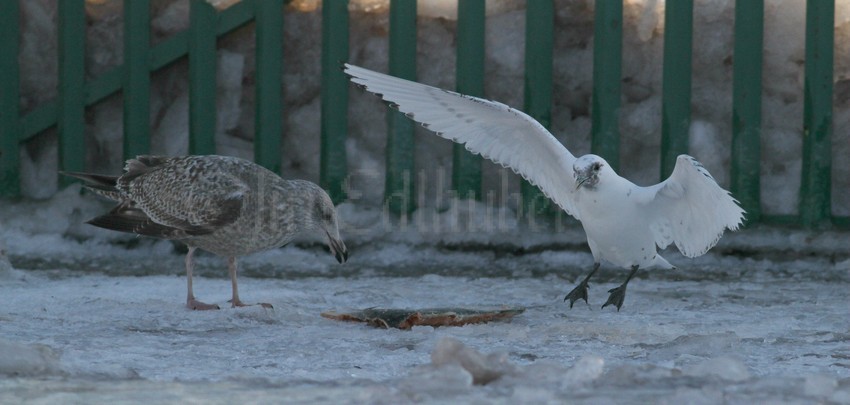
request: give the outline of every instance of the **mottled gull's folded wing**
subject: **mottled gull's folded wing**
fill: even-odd
[[[108,213],[87,221],[88,224],[107,229],[141,235],[170,239],[178,239],[211,233],[213,229],[202,227],[196,227],[189,225],[182,227],[178,227],[163,225],[156,222],[149,217],[141,210],[130,204],[125,203],[118,206]]]
[[[118,187],[132,204],[126,209],[139,210],[154,222],[164,227],[183,231],[189,235],[197,235],[209,233],[220,227],[230,224],[238,218],[244,197],[250,188],[243,180],[231,173],[222,165],[188,157],[169,160],[153,167],[145,166],[143,161],[135,160],[128,161],[128,173],[118,181]],[[136,218],[138,213],[131,211],[124,213]]]
[[[726,229],[736,231],[743,221],[744,211],[726,190],[722,189],[704,167],[693,158],[687,155],[680,155],[672,174],[668,179],[654,186],[646,188],[650,197],[647,205],[650,210],[651,229],[657,245],[662,249],[673,242],[686,257],[696,257],[703,254],[716,244]]]
[[[442,137],[464,145],[470,151],[511,169],[536,186],[568,213],[578,218],[573,196],[576,186],[572,168],[575,158],[554,136],[535,120],[522,112],[500,103],[464,95],[379,73],[345,63],[345,73],[351,76],[353,82],[376,94],[415,121]]]

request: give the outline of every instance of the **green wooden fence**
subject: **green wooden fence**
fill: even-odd
[[[49,127],[58,127],[61,170],[82,170],[85,159],[84,109],[121,90],[124,100],[124,157],[131,157],[149,151],[150,73],[188,55],[190,70],[190,154],[215,154],[216,38],[253,21],[256,25],[256,108],[255,161],[279,173],[282,101],[281,86],[284,0],[245,0],[219,12],[203,0],[191,0],[190,28],[150,48],[150,0],[125,1],[125,63],[92,80],[85,80],[85,0],[59,0],[59,89],[57,98],[21,116],[19,106],[19,2],[0,1],[0,96],[0,195],[19,196],[18,146]],[[833,225],[848,227],[850,219],[830,213],[833,60],[835,0],[807,0],[803,171],[798,216],[768,216],[761,213],[759,172],[761,131],[761,97],[764,0],[735,2],[731,190],[748,212],[748,222],[787,224],[815,228]],[[345,199],[347,116],[349,83],[339,66],[349,58],[349,13],[347,0],[325,0],[323,10],[320,183],[337,202]],[[662,178],[671,172],[678,154],[687,153],[690,118],[693,0],[667,1],[664,34],[661,167]],[[623,4],[617,1],[596,1],[592,111],[592,151],[618,167],[620,135],[618,127],[622,62]],[[527,2],[524,110],[548,128],[552,115],[554,11],[553,0],[537,0]],[[471,95],[484,96],[485,0],[458,0],[456,90]],[[413,211],[413,123],[401,114],[389,110],[387,117],[386,183],[385,196],[391,210],[396,213]],[[390,0],[389,73],[416,80],[416,0]],[[461,197],[481,198],[481,159],[454,145],[452,185]],[[524,206],[539,211],[545,200],[533,186],[522,184]]]

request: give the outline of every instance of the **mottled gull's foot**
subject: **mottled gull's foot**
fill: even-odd
[[[244,303],[240,300],[231,300],[228,302],[231,302],[233,308],[240,307],[244,307],[258,305],[263,307],[264,308],[269,309],[273,309],[272,305],[268,303],[246,304]]]
[[[188,309],[195,310],[218,310],[221,308],[217,305],[211,304],[207,304],[197,300],[193,299],[188,299],[186,305]]]

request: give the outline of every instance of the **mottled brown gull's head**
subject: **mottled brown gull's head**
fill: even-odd
[[[323,232],[326,236],[328,245],[331,252],[335,257],[339,263],[344,263],[348,258],[348,251],[339,233],[339,228],[335,206],[327,193],[317,185],[312,207],[310,224],[313,229]]]

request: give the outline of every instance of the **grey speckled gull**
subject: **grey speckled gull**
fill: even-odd
[[[252,162],[234,157],[207,155],[178,157],[142,156],[127,161],[123,176],[111,176],[83,173],[62,173],[86,181],[86,186],[96,193],[120,203],[108,213],[91,220],[90,224],[112,230],[181,241],[189,247],[186,262],[188,292],[187,307],[198,310],[219,309],[216,305],[206,304],[195,299],[192,286],[193,257],[195,250],[199,248],[227,258],[232,285],[232,307],[244,306],[238,295],[236,257],[285,245],[302,231],[320,231],[326,236],[331,252],[341,264],[347,260],[348,252],[339,234],[335,208],[327,193],[314,183],[302,180],[284,180],[272,172]]]

